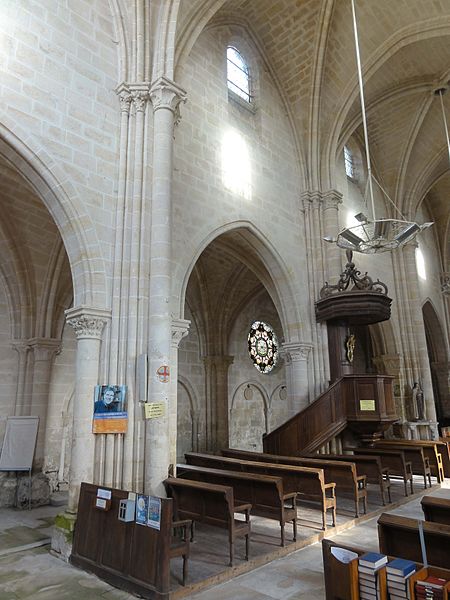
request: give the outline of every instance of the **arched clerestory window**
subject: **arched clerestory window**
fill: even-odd
[[[355,171],[354,158],[353,153],[347,145],[345,145],[344,148],[344,159],[345,169],[347,177],[354,179],[355,177]]]
[[[250,104],[251,101],[250,78],[249,67],[238,50],[232,46],[227,47],[227,81],[228,89]]]

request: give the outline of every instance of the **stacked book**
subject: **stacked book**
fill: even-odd
[[[378,574],[379,569],[385,566],[388,560],[386,555],[373,552],[360,556],[358,564],[360,600],[378,600],[380,597],[380,582]]]
[[[444,588],[447,582],[446,580],[438,577],[432,576],[428,576],[425,580],[417,581],[416,584],[416,600],[422,600],[435,599],[440,600],[444,598]]]
[[[387,586],[390,597],[391,600],[399,600],[410,599],[408,580],[411,575],[416,572],[416,564],[409,560],[399,558],[393,560],[388,563],[386,568],[387,580]]]

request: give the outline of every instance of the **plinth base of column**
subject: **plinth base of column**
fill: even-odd
[[[55,520],[55,524],[53,528],[51,542],[51,553],[55,556],[68,563],[72,552],[73,538],[73,534],[77,517],[77,515],[71,513],[65,512],[56,516]]]

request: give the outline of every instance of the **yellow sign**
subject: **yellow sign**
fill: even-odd
[[[156,418],[164,416],[165,412],[165,402],[160,402],[158,403],[144,403],[145,409],[145,418],[148,419]]]
[[[376,409],[375,404],[375,400],[360,400],[359,402],[361,411],[375,411]]]

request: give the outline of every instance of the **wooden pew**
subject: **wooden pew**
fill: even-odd
[[[438,449],[442,456],[444,472],[445,477],[450,478],[450,438],[439,437],[439,442]]]
[[[179,517],[187,518],[193,521],[203,522],[218,527],[227,529],[228,533],[230,566],[233,566],[235,540],[240,537],[245,537],[245,545],[246,549],[245,560],[249,557],[250,515],[251,504],[241,504],[235,505],[233,489],[231,486],[224,486],[170,477],[163,482],[169,497],[173,498],[175,514]],[[235,520],[235,513],[245,513],[245,520]],[[192,526],[191,531],[191,542],[194,531]]]
[[[389,475],[389,469],[382,466],[380,457],[375,455],[371,456],[367,455],[351,455],[353,456],[337,454],[315,454],[313,455],[306,455],[311,458],[323,457],[328,460],[343,461],[352,461],[357,465],[358,471],[366,476],[368,483],[377,484],[379,485],[382,502],[383,505],[386,505],[386,500],[385,495],[387,491],[388,501],[391,502],[390,480]]]
[[[146,598],[168,598],[170,594],[170,558],[183,556],[183,586],[186,582],[189,551],[189,535],[184,535],[182,539],[173,537],[173,528],[188,528],[190,521],[173,521],[173,500],[169,498],[160,498],[160,512],[159,529],[139,525],[135,521],[125,522],[118,519],[120,502],[129,498],[129,491],[116,489],[82,482],[80,490],[77,519],[75,527],[72,553],[69,559],[70,563],[96,575],[111,584],[135,595]],[[99,489],[110,493],[109,505],[102,508],[97,506],[97,496]]]
[[[408,480],[410,484],[411,494],[413,493],[413,475],[411,462],[406,461],[404,452],[398,449],[371,448],[362,447],[358,448],[344,448],[345,451],[350,451],[357,455],[375,455],[380,457],[382,466],[389,469],[389,474],[390,478],[395,477],[403,478],[405,496],[408,496]]]
[[[223,456],[235,458],[240,458],[244,460],[252,460],[265,462],[323,469],[326,483],[336,482],[336,492],[338,496],[346,496],[350,494],[355,503],[355,516],[359,518],[359,503],[362,499],[364,514],[367,510],[367,500],[366,477],[357,473],[356,465],[352,462],[329,461],[318,458],[313,459],[307,458],[283,456],[248,451],[235,449],[225,449],[221,451]]]
[[[285,546],[285,524],[291,521],[293,525],[293,540],[296,541],[297,533],[297,527],[296,492],[287,493],[284,491],[282,478],[256,474],[179,464],[177,468],[177,474],[180,478],[233,487],[234,497],[238,503],[248,503],[252,505],[252,514],[279,521],[281,532],[281,545]],[[286,506],[290,500],[292,506]]]
[[[383,446],[387,447],[398,446],[411,446],[423,448],[424,456],[428,458],[432,476],[436,477],[440,484],[444,479],[444,470],[442,453],[438,449],[438,447],[442,447],[443,451],[448,449],[441,442],[426,440],[402,440],[381,440],[377,442],[377,446]]]
[[[348,550],[360,556],[368,551],[360,548],[344,545],[336,541],[328,539],[322,539],[322,545],[323,567],[325,583],[326,600],[360,600],[360,595],[359,591],[358,560],[353,560],[348,563],[342,563],[333,556],[332,549],[337,547],[343,549]],[[416,565],[416,573],[411,576],[408,580],[408,598],[415,598],[415,584],[418,580],[422,580],[431,575],[442,578],[448,582],[450,579],[450,572],[447,568],[443,568],[430,565],[426,568],[423,568],[423,564],[418,561],[414,561]],[[380,581],[381,597],[386,597],[387,591],[385,584],[385,579]],[[389,562],[395,558],[403,558],[403,556],[396,556],[388,555]]]
[[[425,520],[429,522],[433,522],[450,525],[450,499],[448,499],[432,496],[423,496],[421,500],[421,504]],[[449,558],[449,567],[450,565],[450,556]]]
[[[417,519],[413,519],[390,514],[382,513],[378,520],[378,532],[380,552],[390,555],[397,556],[418,562],[422,562],[422,554],[419,533],[419,527]],[[450,564],[450,526],[438,523],[423,521],[423,531],[428,560],[429,564],[444,568],[448,568]]]
[[[251,461],[227,457],[190,452],[185,454],[186,463],[192,465],[247,472],[256,473],[280,477],[283,479],[283,488],[286,493],[297,492],[297,500],[319,501],[322,509],[322,527],[324,531],[327,527],[326,518],[327,510],[331,509],[333,526],[336,524],[336,509],[335,482],[325,483],[324,474],[322,469],[307,467],[303,467]]]
[[[424,479],[424,488],[427,488],[427,479],[428,477],[429,487],[431,487],[431,472],[429,460],[425,455],[423,446],[404,444],[396,444],[394,445],[385,443],[385,441],[381,441],[374,444],[374,448],[384,448],[391,449],[394,447],[404,452],[406,460],[411,463],[411,467],[414,474],[422,475]]]

